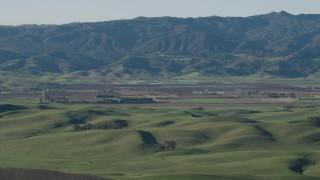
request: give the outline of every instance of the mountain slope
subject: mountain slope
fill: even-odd
[[[162,76],[175,75],[184,75],[196,72],[203,75],[212,74],[242,76],[252,75],[261,73],[275,76],[296,77],[304,77],[312,75],[319,71],[320,43],[320,15],[294,15],[284,12],[280,12],[242,18],[233,17],[178,18],[168,17],[150,18],[140,17],[135,19],[92,23],[74,23],[63,25],[39,25],[9,26],[0,26],[0,70],[24,72],[38,75],[45,72],[68,73],[80,71],[86,71],[89,75],[93,71],[96,76],[105,76],[109,74],[128,75],[136,76],[143,74]]]

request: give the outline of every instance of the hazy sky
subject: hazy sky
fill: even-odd
[[[118,19],[129,19],[140,16],[152,17],[159,16],[194,17],[218,15],[219,16],[247,16],[284,10],[294,14],[309,13],[316,14],[320,14],[320,0],[0,0],[0,25],[7,25],[30,24],[60,24],[74,22],[102,21]]]

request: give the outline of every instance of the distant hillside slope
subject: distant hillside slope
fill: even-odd
[[[74,23],[63,25],[34,25],[12,26],[0,26],[0,70],[25,72],[35,74],[46,72],[65,73],[94,70],[97,75],[105,76],[111,73],[135,75],[139,74],[162,75],[182,75],[196,72],[204,75],[211,74],[242,76],[254,75],[260,73],[277,76],[294,77],[305,77],[317,73],[320,68],[320,15],[294,15],[284,12],[247,17],[227,17],[181,18],[168,17],[150,18],[140,17],[135,19],[92,23]]]

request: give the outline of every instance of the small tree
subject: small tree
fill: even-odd
[[[176,148],[177,144],[175,141],[166,141],[165,140],[164,145],[167,151],[168,150],[174,150]]]
[[[161,143],[156,144],[156,147],[157,151],[167,151],[174,150],[176,148],[177,144],[175,141],[164,141],[164,142],[163,144],[159,144]]]
[[[167,148],[161,144],[156,144],[156,147],[157,151],[163,151]]]
[[[78,124],[74,124],[74,131],[80,131],[80,125]]]

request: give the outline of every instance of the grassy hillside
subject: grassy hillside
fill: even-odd
[[[12,168],[45,169],[71,173],[81,173],[117,179],[233,179],[237,178],[248,179],[315,179],[320,178],[320,155],[319,146],[320,140],[319,119],[320,107],[311,108],[299,107],[288,110],[281,107],[207,108],[138,108],[120,108],[86,105],[61,105],[49,104],[44,108],[38,104],[15,104],[15,109],[4,109],[0,114],[0,167]],[[174,150],[158,152],[154,143],[162,143],[169,140],[175,141],[178,145]],[[74,124],[78,124],[82,127],[91,124],[93,129],[76,131]],[[96,127],[105,127],[97,130]]]

